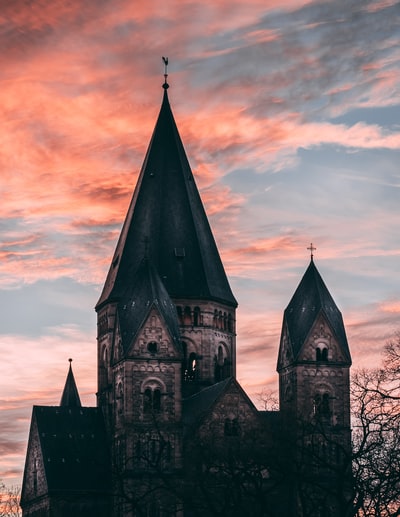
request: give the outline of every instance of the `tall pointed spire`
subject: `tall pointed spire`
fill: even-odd
[[[72,370],[72,359],[69,359],[70,364],[68,373],[65,385],[61,399],[60,406],[69,407],[81,407],[81,403],[78,391]]]
[[[171,298],[187,298],[203,300],[212,300],[236,307],[237,303],[230,288],[200,197],[170,106],[165,81],[162,105],[136,187],[97,308],[100,309],[105,303],[119,300],[138,268],[143,258],[147,256],[156,269]]]

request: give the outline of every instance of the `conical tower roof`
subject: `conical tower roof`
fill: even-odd
[[[155,307],[163,319],[168,329],[172,339],[179,350],[181,349],[179,327],[176,309],[155,269],[146,257],[142,261],[131,283],[118,303],[117,310],[120,327],[122,344],[124,351],[127,351],[152,308]]]
[[[293,357],[296,358],[311,329],[317,318],[321,313],[325,316],[343,351],[346,358],[351,362],[350,354],[344,325],[342,315],[334,301],[315,265],[312,258],[306,271],[284,313],[284,326],[286,322],[289,339],[292,349]]]
[[[164,83],[164,94],[160,112],[121,233],[102,293],[97,305],[97,309],[109,301],[118,301],[126,290],[126,279],[132,276],[145,256],[149,258],[160,276],[171,298],[181,298],[214,300],[236,307],[237,303],[230,288],[184,148],[170,107],[167,92],[168,85]]]
[[[69,359],[70,364],[65,385],[60,402],[60,406],[69,407],[81,407],[81,403],[78,391],[74,377],[72,369],[72,359]]]

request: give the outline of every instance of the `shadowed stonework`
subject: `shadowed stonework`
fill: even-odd
[[[236,379],[236,302],[229,285],[170,107],[166,81],[160,113],[96,310],[98,317],[98,377],[97,408],[82,408],[70,365],[60,407],[34,407],[21,497],[24,517],[81,516],[137,517],[234,515],[339,517],[348,501],[350,434],[349,374],[351,359],[342,317],[312,260],[284,314],[278,361],[280,385],[280,411],[258,411]]]

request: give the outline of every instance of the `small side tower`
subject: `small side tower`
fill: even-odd
[[[292,431],[291,442],[293,449],[292,466],[296,471],[298,492],[293,497],[299,503],[299,493],[303,498],[303,514],[295,506],[292,515],[312,515],[341,516],[341,505],[345,505],[347,490],[344,484],[349,481],[351,445],[350,410],[350,387],[349,374],[351,358],[342,316],[318,271],[311,254],[311,261],[304,275],[284,313],[278,361],[280,407],[284,429]],[[326,496],[337,493],[337,497]],[[310,506],[317,509],[315,514]]]
[[[70,366],[59,406],[37,406],[33,407],[21,496],[22,517],[51,516],[98,517],[111,517],[111,469],[103,416],[98,408],[82,406],[72,370],[70,358]]]

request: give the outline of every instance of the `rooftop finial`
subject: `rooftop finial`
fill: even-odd
[[[168,61],[169,63],[168,57],[161,56],[164,63],[164,82],[163,87],[164,89],[168,89],[169,87],[169,85],[167,81],[168,75]]]
[[[313,251],[317,250],[316,249],[313,245],[313,243],[311,243],[309,247],[308,246],[307,250],[310,250],[311,257],[311,261],[313,261]]]
[[[69,363],[70,363],[69,370],[59,406],[70,407],[81,407],[81,403],[78,391],[76,385],[71,365],[72,361],[72,357],[68,359]]]

